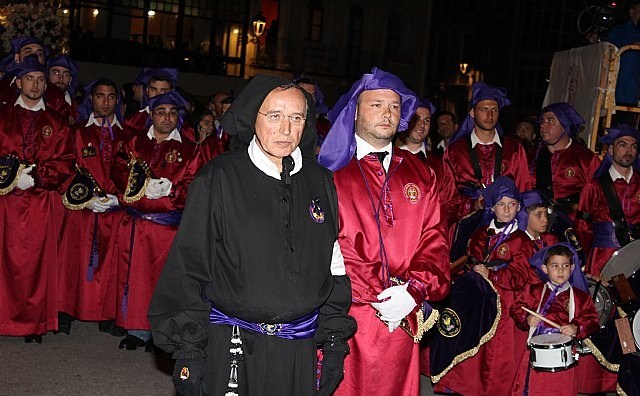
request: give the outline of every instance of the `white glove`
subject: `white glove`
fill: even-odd
[[[35,184],[34,178],[30,175],[31,170],[32,172],[33,165],[29,165],[31,166],[24,168],[18,177],[17,185],[16,185],[18,189],[23,190],[25,190],[34,186]]]
[[[401,320],[405,318],[415,307],[416,303],[413,297],[407,291],[408,284],[393,286],[384,290],[377,296],[378,300],[388,299],[387,300],[379,303],[374,303],[370,304],[380,313],[382,321],[388,322],[389,331],[392,332],[400,325]]]
[[[116,196],[107,193],[106,197],[97,197],[86,207],[91,210],[95,213],[103,213],[108,210],[113,206],[118,206],[118,201]]]
[[[159,179],[150,179],[145,192],[145,196],[149,199],[157,199],[168,196],[172,187],[172,183],[169,179],[165,178],[161,178]]]

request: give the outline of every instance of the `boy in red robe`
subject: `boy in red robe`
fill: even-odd
[[[581,271],[577,254],[568,243],[560,243],[539,251],[530,260],[532,265],[542,270],[544,283],[528,285],[509,311],[518,329],[528,332],[528,341],[537,335],[556,333],[581,340],[596,332],[599,328],[598,315],[590,295],[586,279]],[[546,395],[553,389],[553,394],[559,396],[572,396],[578,394],[576,371],[574,367],[555,372],[546,372],[537,370],[529,366],[529,353],[525,353],[521,356],[511,391],[513,395],[529,394],[529,396]],[[555,328],[538,318],[526,312],[523,308],[527,308],[560,325],[560,328]]]

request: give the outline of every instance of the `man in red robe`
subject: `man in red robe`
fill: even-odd
[[[63,228],[58,250],[58,257],[60,265],[59,278],[59,311],[66,314],[60,317],[60,331],[69,333],[72,317],[85,321],[113,321],[115,317],[115,306],[106,302],[115,300],[116,269],[112,253],[112,234],[123,215],[117,196],[120,192],[111,180],[111,170],[117,154],[130,134],[121,125],[120,97],[117,85],[109,79],[100,78],[87,86],[87,95],[84,102],[80,107],[80,116],[74,128],[77,173],[69,182],[64,202],[67,209],[64,216]],[[83,188],[92,192],[82,199],[74,201]],[[107,322],[100,328],[114,329]],[[85,182],[81,176],[88,176],[91,182]]]
[[[418,98],[394,75],[374,68],[370,74],[366,74],[343,96],[329,113],[332,127],[320,151],[319,162],[333,171],[338,194],[340,221],[339,241],[347,272],[352,282],[352,305],[349,313],[358,322],[358,332],[349,342],[350,351],[345,360],[345,377],[335,395],[414,395],[419,393],[419,338],[434,323],[433,312],[426,301],[442,300],[448,293],[450,282],[448,257],[449,247],[445,233],[446,220],[442,217],[434,173],[415,156],[392,146],[392,140],[397,130],[406,130]],[[422,315],[426,322],[417,327],[416,314]],[[410,335],[399,326],[410,323]]]
[[[601,165],[581,192],[578,208],[579,214],[576,219],[576,230],[587,255],[586,272],[597,277],[607,262],[617,250],[629,243],[632,238],[637,239],[637,226],[640,222],[640,176],[637,172],[640,168],[640,161],[638,157],[638,143],[640,139],[640,133],[632,127],[623,124],[615,128],[609,128],[607,134],[600,138],[600,142],[608,146],[607,153]],[[592,354],[581,358],[578,373],[580,378],[579,389],[580,393],[615,392],[618,374],[599,364]]]
[[[111,173],[114,184],[125,194],[122,198],[126,213],[118,226],[115,257],[118,277],[117,288],[116,325],[126,328],[129,334],[120,343],[120,348],[132,350],[145,345],[149,351],[151,334],[147,313],[150,299],[176,233],[184,205],[188,186],[202,165],[201,156],[196,144],[182,137],[179,128],[181,123],[179,109],[187,103],[175,90],[153,97],[149,102],[151,125],[148,130],[135,133],[130,137],[116,156]],[[131,172],[136,177],[129,177]]]
[[[474,211],[483,208],[481,191],[502,175],[511,177],[520,191],[530,190],[526,153],[518,141],[510,137],[504,137],[498,121],[500,110],[511,103],[507,97],[504,89],[492,87],[482,82],[473,84],[473,96],[471,101],[469,114],[456,134],[450,139],[443,158],[445,179],[453,180],[444,193],[445,207],[449,220],[452,224]]]
[[[52,58],[47,61],[48,75],[48,83],[57,87],[63,92],[65,102],[69,107],[69,120],[70,124],[74,123],[77,116],[77,102],[73,100],[79,82],[78,75],[79,69],[75,62],[67,55],[63,54]]]
[[[136,76],[136,81],[143,82],[143,96],[141,101],[140,110],[126,118],[125,125],[136,132],[143,130],[146,131],[149,126],[147,123],[149,119],[150,111],[148,104],[149,100],[158,95],[167,93],[175,89],[177,85],[178,73],[177,69],[171,68],[162,68],[156,69],[146,68]]]
[[[26,57],[19,63],[14,63],[9,69],[16,77],[16,85],[21,91],[14,103],[2,107],[0,117],[0,132],[2,143],[0,155],[4,162],[16,161],[17,173],[2,176],[7,185],[0,193],[0,222],[3,226],[0,237],[0,335],[25,336],[25,341],[41,343],[43,334],[50,330],[57,330],[57,300],[56,285],[57,277],[56,254],[56,243],[58,236],[51,210],[53,193],[72,173],[74,157],[67,121],[45,106],[43,95],[46,85],[45,68],[34,55]]]

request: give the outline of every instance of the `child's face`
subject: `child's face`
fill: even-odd
[[[569,257],[565,256],[557,255],[553,255],[548,258],[546,264],[542,265],[542,269],[544,273],[548,276],[551,281],[556,284],[562,284],[569,280],[571,273],[574,268],[574,264],[571,264]]]
[[[500,222],[507,223],[514,219],[519,209],[520,205],[518,200],[505,196],[493,206],[492,211],[495,212],[496,220]]]
[[[548,226],[548,213],[546,207],[540,207],[531,211],[528,216],[528,220],[527,229],[528,231],[540,234],[546,231]]]

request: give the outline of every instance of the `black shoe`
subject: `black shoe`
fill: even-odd
[[[63,333],[69,335],[70,333],[71,326],[71,322],[75,319],[74,317],[66,313],[62,312],[58,312],[58,330],[54,331],[54,335],[55,334]]]
[[[33,334],[24,337],[25,343],[34,343],[41,344],[42,342],[42,337],[41,335],[37,335]]]
[[[145,341],[135,336],[131,335],[127,335],[124,339],[122,339],[119,345],[119,348],[122,349],[131,350],[135,350],[139,347],[145,347]]]
[[[155,350],[155,346],[153,342],[153,339],[149,339],[149,340],[145,342],[145,352],[154,352]]]
[[[99,331],[104,332],[117,337],[123,337],[127,335],[126,331],[123,327],[117,326],[113,320],[109,320],[105,321],[98,322]]]

